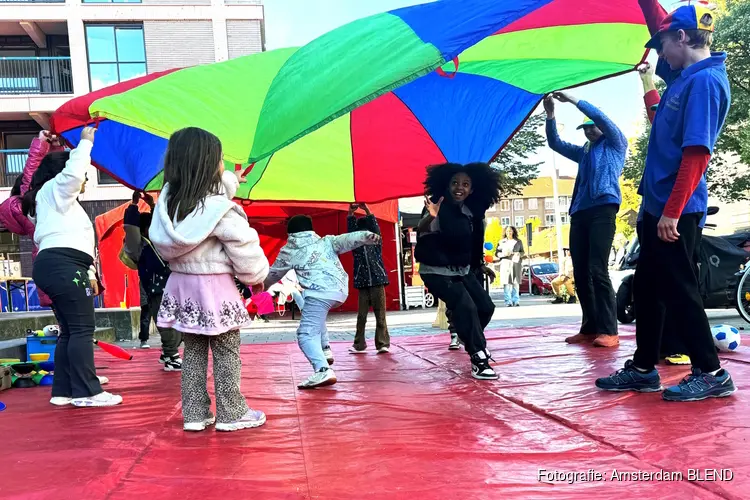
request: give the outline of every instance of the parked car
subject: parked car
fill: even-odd
[[[531,273],[531,293],[534,295],[551,294],[552,290],[551,285],[551,281],[557,277],[559,273],[559,268],[557,263],[553,262],[540,262],[529,265],[524,265],[522,279],[520,287],[520,293],[529,293],[530,288],[529,281],[529,273]]]

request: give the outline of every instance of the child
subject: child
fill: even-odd
[[[240,354],[240,329],[248,324],[249,317],[234,283],[234,275],[243,283],[254,286],[262,283],[268,272],[268,263],[260,246],[257,232],[250,228],[242,208],[231,200],[239,186],[238,178],[231,172],[224,171],[221,143],[217,137],[202,129],[192,127],[177,131],[170,137],[164,163],[164,186],[155,208],[149,234],[156,249],[169,262],[171,270],[157,317],[157,325],[162,328],[172,328],[183,333],[185,346],[182,368],[182,398],[184,431],[201,431],[216,422],[216,431],[234,431],[263,425],[267,419],[264,413],[249,408],[240,390],[241,365]],[[217,412],[216,419],[210,412],[210,400],[206,386],[209,346],[212,351]]]
[[[314,231],[311,217],[300,215],[291,218],[288,223],[287,229],[289,236],[288,242],[281,250],[265,282],[267,286],[272,285],[285,275],[290,269],[294,269],[303,290],[304,306],[297,333],[299,346],[313,367],[314,373],[305,381],[298,385],[298,389],[310,389],[337,383],[336,375],[328,365],[333,363],[333,356],[329,344],[326,323],[327,316],[330,310],[341,305],[348,298],[348,276],[337,256],[365,245],[377,245],[382,241],[379,235],[366,231],[355,232],[344,235],[320,237]]]
[[[47,154],[32,177],[29,189],[23,197],[22,206],[23,213],[35,222],[34,240],[39,250],[32,273],[35,282],[49,297],[62,326],[55,353],[55,370],[50,403],[59,406],[102,407],[120,404],[123,397],[103,391],[95,370],[93,344],[95,325],[94,296],[98,295],[100,290],[94,266],[95,238],[93,226],[89,217],[78,201],[78,196],[85,190],[86,172],[90,165],[95,129],[87,127],[82,130],[79,146],[72,152],[55,152]]]
[[[138,208],[138,203],[141,196],[139,192],[134,192],[131,206],[126,209],[123,222],[125,234],[124,250],[133,262],[137,263],[138,271],[141,287],[146,293],[149,311],[158,311],[162,301],[164,289],[170,273],[169,267],[156,250],[148,237],[154,205],[153,198],[144,192],[143,199],[151,208],[151,212],[141,213]],[[177,349],[182,342],[182,334],[170,328],[159,328],[162,344],[162,354],[159,361],[164,365],[164,371],[182,371],[182,360]]]
[[[664,389],[662,399],[673,401],[693,401],[728,396],[737,390],[729,373],[721,368],[700,294],[694,259],[696,246],[700,243],[700,229],[707,210],[708,195],[705,174],[713,150],[729,110],[730,95],[725,63],[726,53],[711,53],[710,48],[715,19],[710,10],[700,5],[682,6],[666,17],[657,0],[638,0],[653,36],[646,46],[656,49],[660,56],[656,72],[668,85],[653,120],[645,168],[639,191],[643,196],[643,213],[640,235],[641,248],[634,281],[637,316],[636,333],[637,348],[633,359],[626,362],[625,367],[610,376],[597,379],[596,386],[604,390],[650,392],[661,391],[661,379],[656,369],[665,320],[671,310],[680,312],[669,316],[670,322],[682,335],[693,367],[692,372],[677,385]]]
[[[448,319],[454,326],[471,360],[473,378],[484,380],[490,380],[499,378],[489,364],[491,358],[486,346],[484,330],[491,320],[495,307],[488,293],[482,286],[477,276],[491,274],[486,266],[478,264],[483,255],[484,235],[484,219],[486,210],[499,200],[499,173],[487,164],[479,163],[464,165],[448,163],[429,168],[425,182],[426,190],[425,206],[428,212],[419,223],[415,257],[420,263],[419,271],[425,285],[436,298],[444,301],[449,312]]]

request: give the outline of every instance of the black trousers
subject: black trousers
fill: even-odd
[[[32,275],[36,284],[50,297],[56,314],[60,322],[61,330],[55,352],[55,366],[52,393],[52,397],[65,397],[80,398],[93,396],[103,392],[95,372],[93,339],[95,328],[94,297],[87,274],[89,266],[94,262],[90,255],[71,249],[48,249],[39,253],[34,263]]]
[[[708,321],[700,294],[695,262],[696,247],[700,242],[699,223],[702,217],[700,213],[683,215],[678,222],[679,240],[673,243],[665,242],[658,238],[657,230],[658,218],[644,213],[642,224],[641,250],[634,280],[635,292],[635,305],[637,314],[636,331],[637,348],[634,358],[635,366],[644,369],[652,369],[658,362],[666,318],[684,343],[693,366],[705,372],[715,371],[721,366],[714,346]]]
[[[618,209],[618,205],[604,205],[577,212],[572,216],[569,243],[574,272],[577,296],[582,309],[582,321],[580,333],[587,334],[596,334],[617,335],[616,299],[609,275],[608,260],[615,233],[615,220]]]
[[[467,352],[471,355],[486,348],[486,340],[484,334],[484,330],[491,320],[495,307],[489,295],[483,288],[474,273],[470,272],[468,275],[454,277],[426,274],[421,276],[426,286],[432,294],[446,304],[446,310],[450,312],[450,322],[464,345]]]
[[[140,287],[140,305],[141,309],[140,324],[139,340],[148,342],[150,334],[150,328],[153,314],[158,314],[158,310],[153,312],[151,306],[151,301],[150,301],[146,291],[141,282]]]

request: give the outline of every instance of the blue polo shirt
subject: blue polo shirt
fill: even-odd
[[[670,71],[665,61],[660,60],[656,73],[668,83],[656,113],[650,135],[645,168],[639,192],[643,197],[643,209],[653,216],[660,217],[674,186],[682,158],[683,149],[692,146],[703,146],[712,154],[716,142],[727,115],[730,104],[730,89],[725,66],[726,53],[712,53],[711,57],[696,63],[679,72]],[[705,173],[682,214],[706,212],[709,201]]]

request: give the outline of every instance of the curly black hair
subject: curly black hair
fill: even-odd
[[[26,217],[36,217],[36,197],[39,190],[49,181],[58,175],[64,168],[70,156],[70,151],[61,151],[47,154],[43,159],[31,180],[29,188],[22,199],[22,211]]]
[[[458,173],[465,172],[472,180],[472,192],[464,202],[472,209],[485,210],[500,200],[500,184],[501,176],[499,171],[486,163],[477,162],[464,165],[455,163],[447,163],[428,167],[426,178],[424,182],[425,190],[425,195],[430,197],[435,202],[441,197],[450,198],[448,191],[451,179]]]

